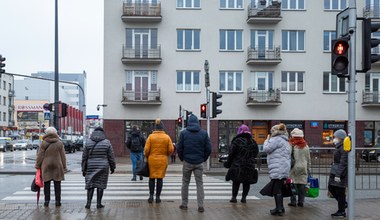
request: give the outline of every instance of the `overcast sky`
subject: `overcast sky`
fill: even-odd
[[[0,0],[0,54],[6,57],[6,71],[12,73],[16,73],[28,75],[40,71],[54,71],[54,12],[55,0]],[[87,92],[86,96],[87,114],[102,114],[96,110],[96,106],[103,103],[103,0],[58,0],[59,14],[59,72],[66,73],[81,73],[83,70],[87,72]]]

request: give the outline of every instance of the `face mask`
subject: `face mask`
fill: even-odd
[[[341,141],[337,138],[334,138],[333,141],[334,145],[336,145]]]

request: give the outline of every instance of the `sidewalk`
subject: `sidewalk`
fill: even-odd
[[[320,220],[331,219],[330,214],[336,211],[337,207],[336,201],[332,199],[323,201],[319,200],[307,200],[304,208],[290,208],[285,206],[286,214],[281,217],[269,215],[269,211],[274,205],[273,199],[265,199],[261,200],[253,200],[249,201],[245,204],[239,203],[235,204],[231,204],[227,201],[213,202],[205,202],[205,213],[197,213],[196,201],[190,200],[188,211],[183,211],[178,208],[180,201],[164,201],[160,204],[149,204],[145,201],[127,202],[128,201],[104,203],[105,209],[96,209],[94,200],[90,210],[84,209],[85,201],[78,203],[65,203],[64,200],[62,206],[57,208],[52,203],[49,208],[44,208],[41,203],[38,207],[34,204],[6,204],[0,203],[0,219],[31,219],[35,220],[46,219],[60,219],[64,220],[87,219],[105,219],[109,220],[138,219],[144,220],[177,219],[195,220],[204,219],[210,220],[253,219],[260,220],[273,219],[296,220]],[[377,210],[380,205],[380,199],[366,199],[356,201],[356,211],[355,220],[376,220],[380,219],[380,212]],[[284,200],[285,205],[288,198]]]

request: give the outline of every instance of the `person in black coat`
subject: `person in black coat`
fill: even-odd
[[[246,198],[250,189],[250,184],[256,183],[258,178],[258,173],[255,167],[255,159],[258,153],[258,146],[251,134],[249,127],[245,125],[241,125],[238,130],[237,136],[232,140],[229,155],[227,161],[224,166],[229,169],[226,176],[226,181],[232,180],[233,182],[231,203],[236,203],[237,201],[236,197],[237,197],[240,185],[243,184],[243,192],[241,202],[246,204]]]

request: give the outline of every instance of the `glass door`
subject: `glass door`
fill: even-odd
[[[148,58],[148,54],[149,34],[147,33],[135,33],[135,57],[138,58]]]
[[[137,73],[134,78],[135,94],[135,100],[138,101],[146,101],[148,100],[149,88],[149,76],[144,73],[139,74]]]

